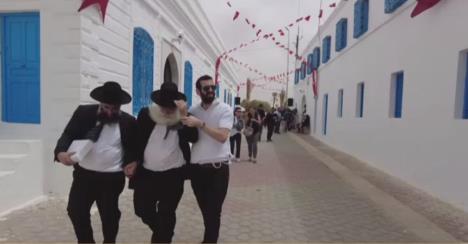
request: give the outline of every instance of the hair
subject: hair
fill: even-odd
[[[201,81],[209,80],[213,80],[214,79],[210,76],[208,75],[204,75],[200,77],[199,77],[196,82],[196,89],[201,90]]]
[[[240,107],[236,107],[236,109],[235,107],[233,112],[234,114],[238,111],[242,109]]]

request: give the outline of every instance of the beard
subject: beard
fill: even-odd
[[[206,94],[202,94],[201,99],[204,104],[210,104],[214,101],[215,97],[215,96],[214,92],[210,92]]]
[[[177,108],[174,113],[168,114],[163,113],[159,105],[155,104],[149,108],[149,114],[151,119],[155,122],[160,125],[166,125],[170,126],[175,125],[179,123],[181,117],[180,112]]]
[[[104,124],[115,123],[119,121],[120,117],[120,113],[113,113],[110,115],[107,114],[103,112],[99,112],[97,117],[98,119],[98,121],[102,122]]]

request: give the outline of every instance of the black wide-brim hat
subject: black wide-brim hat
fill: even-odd
[[[171,82],[166,82],[161,85],[161,89],[156,91],[152,92],[151,97],[152,101],[156,103],[158,105],[162,107],[171,108],[175,108],[176,106],[177,105],[173,102],[177,100],[182,100],[186,101],[186,96],[182,93],[179,92],[176,84]]]
[[[94,99],[100,102],[114,105],[119,104],[119,105],[126,104],[130,103],[132,99],[130,95],[125,91],[122,89],[119,83],[112,81],[107,81],[101,86],[96,88],[91,91],[90,96]]]

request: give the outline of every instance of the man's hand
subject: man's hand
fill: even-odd
[[[189,116],[181,118],[181,122],[185,125],[189,127],[195,127],[199,128],[203,126],[203,122],[197,118],[193,116]]]
[[[73,152],[59,152],[57,156],[58,160],[63,164],[67,166],[70,166],[76,164],[71,158],[72,155],[76,153]]]
[[[182,117],[186,117],[188,113],[187,103],[183,100],[177,100],[173,102],[176,104],[176,105],[178,109],[179,110]]]
[[[123,170],[125,175],[129,178],[133,177],[133,176],[135,173],[137,166],[137,161],[136,163],[135,161],[131,163],[126,165]]]

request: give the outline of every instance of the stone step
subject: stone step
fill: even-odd
[[[17,168],[23,161],[27,156],[26,154],[0,154],[0,171],[15,171]]]

